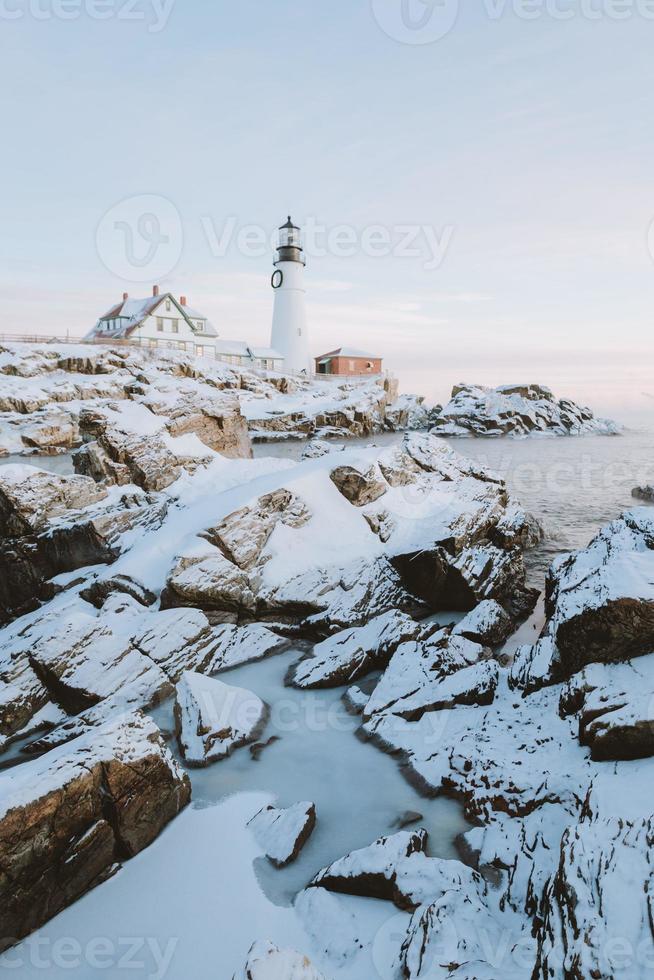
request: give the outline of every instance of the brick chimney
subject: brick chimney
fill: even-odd
[[[186,307],[187,305],[187,297],[185,296],[181,296],[180,298],[180,302],[181,306]]]
[[[123,295],[123,302],[126,302],[129,298],[129,294],[126,292],[124,292]]]
[[[159,285],[154,285],[153,288],[153,297],[158,297],[159,295]]]

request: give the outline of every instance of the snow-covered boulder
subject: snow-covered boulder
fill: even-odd
[[[0,471],[0,537],[13,538],[35,533],[44,528],[48,521],[69,511],[81,509],[106,497],[107,489],[96,485],[93,480],[79,476],[66,476],[50,473],[30,465],[14,464],[2,467]]]
[[[623,660],[654,651],[654,514],[650,508],[639,508],[626,513],[601,530],[587,548],[556,560],[550,569],[547,592],[548,634],[556,646],[561,677],[568,677],[591,662]]]
[[[273,865],[280,868],[286,866],[296,859],[313,831],[316,821],[316,808],[312,802],[301,802],[286,808],[277,808],[270,805],[262,809],[250,820],[248,825],[251,829],[257,842]]]
[[[293,686],[305,689],[325,688],[339,686],[356,680],[373,670],[386,666],[398,646],[408,640],[422,635],[427,636],[436,629],[423,626],[402,612],[392,610],[370,620],[365,626],[341,631],[315,645],[311,654],[294,665],[289,674],[289,681]]]
[[[488,646],[497,646],[504,642],[514,629],[513,622],[504,609],[494,600],[485,600],[480,603],[453,628],[453,635],[460,635],[477,643]]]
[[[300,624],[309,636],[321,637],[339,628],[358,626],[391,609],[420,613],[435,609],[471,609],[480,601],[493,598],[503,603],[511,614],[523,615],[535,601],[535,592],[526,588],[520,530],[532,527],[532,520],[511,501],[503,481],[454,453],[440,440],[418,433],[407,436],[402,449],[347,451],[347,466],[361,475],[375,469],[375,480],[386,487],[382,500],[356,507],[334,484],[330,457],[297,466],[279,465],[275,489],[253,499],[244,490],[244,506],[229,510],[215,522],[201,523],[196,540],[187,540],[168,573],[161,606],[195,606],[207,610],[215,622],[239,616]],[[410,475],[410,483],[395,482],[395,475],[403,469]],[[395,485],[382,476],[385,466]],[[228,498],[233,503],[239,497],[232,493]],[[206,501],[203,512],[212,513]]]
[[[4,949],[39,926],[112,874],[120,861],[138,853],[156,838],[162,829],[190,800],[190,783],[171,756],[154,722],[139,714],[121,718],[46,755],[0,775],[0,917],[0,949]]]
[[[391,836],[380,838],[367,847],[352,852],[319,872],[310,883],[312,887],[318,887],[345,894],[377,898],[392,901],[402,910],[413,910],[449,888],[461,888],[465,882],[482,882],[481,876],[457,861],[448,861],[427,857],[427,831],[412,831],[401,831]]]
[[[270,942],[256,942],[250,949],[243,972],[234,977],[233,980],[328,980],[312,964],[308,957],[293,950],[279,948]]]
[[[106,609],[103,618],[70,608],[67,613],[51,620],[39,635],[35,635],[29,648],[29,661],[39,678],[68,712],[75,714],[88,708],[138,682],[141,689],[149,691],[151,696],[146,703],[171,692],[168,675],[135,647],[130,640],[135,615],[140,611],[140,606],[127,598],[116,598],[114,604]]]
[[[622,664],[591,664],[573,677],[564,689],[560,701],[560,710],[563,716],[576,715],[579,721],[579,737],[581,744],[590,746],[593,759],[600,760],[636,759],[654,755],[654,653]]]
[[[187,670],[178,682],[175,710],[179,743],[184,759],[189,765],[202,766],[229,756],[234,749],[256,740],[266,723],[268,711],[264,702],[251,692]]]
[[[254,611],[256,599],[253,589],[253,584],[248,573],[224,556],[220,550],[207,544],[202,553],[179,557],[168,578],[165,592],[162,597],[162,606],[198,606],[205,610],[235,613]]]
[[[227,558],[242,569],[249,569],[257,563],[268,540],[279,523],[291,528],[300,528],[310,519],[311,515],[303,500],[286,490],[282,489],[258,498],[254,505],[240,509],[229,515],[215,527],[207,530],[206,536],[211,543],[216,545]]]
[[[409,720],[417,720],[426,712],[433,711],[459,704],[488,704],[492,702],[498,679],[498,666],[495,661],[482,659],[485,655],[484,648],[464,637],[451,635],[449,629],[442,629],[423,641],[409,641],[400,645],[374,690],[364,710],[364,720],[368,722],[376,715],[390,713]],[[371,733],[375,730],[373,725],[365,729]]]
[[[475,385],[460,384],[453,388],[451,399],[434,421],[436,430],[440,436],[475,436],[498,437],[510,435],[521,436],[543,433],[554,435],[577,435],[591,433],[613,435],[619,433],[619,427],[610,420],[595,418],[591,410],[566,399],[557,400],[549,389],[536,384],[502,386],[494,389]]]

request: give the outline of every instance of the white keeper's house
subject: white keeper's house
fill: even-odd
[[[152,348],[183,350],[198,356],[212,357],[233,365],[277,371],[284,369],[284,356],[271,348],[253,347],[244,342],[223,340],[205,314],[189,306],[185,295],[177,299],[171,292],[161,293],[158,286],[154,286],[152,295],[144,299],[131,298],[124,292],[122,300],[101,316],[85,339],[100,342],[124,341]]]

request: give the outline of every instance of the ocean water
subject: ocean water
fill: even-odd
[[[634,506],[650,506],[634,499],[631,492],[636,485],[654,482],[654,428],[625,430],[620,436],[544,437],[518,439],[490,439],[454,438],[446,442],[460,454],[473,458],[484,466],[500,474],[517,500],[539,519],[545,530],[545,538],[542,545],[525,555],[530,584],[542,588],[547,568],[558,554],[585,547],[601,527]],[[305,447],[302,442],[255,445],[255,456],[273,455],[299,460]],[[403,434],[393,433],[357,440],[362,444],[393,445],[402,441]]]
[[[0,468],[4,466],[15,464],[28,465],[53,473],[60,475],[72,475],[74,471],[72,456],[69,452],[55,455],[43,455],[39,454],[31,455],[8,455],[0,458]]]

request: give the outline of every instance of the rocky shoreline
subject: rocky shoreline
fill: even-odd
[[[220,761],[251,746],[251,766],[268,743],[269,704],[229,679],[229,669],[291,650],[298,651],[285,682],[301,692],[336,688],[360,722],[360,736],[397,758],[426,793],[454,795],[473,825],[461,842],[460,862],[432,856],[420,813],[406,816],[407,827],[333,860],[304,885],[295,905],[307,937],[294,950],[282,947],[253,923],[242,957],[243,977],[338,980],[365,953],[351,896],[373,898],[406,914],[401,933],[385,955],[385,968],[396,980],[617,977],[630,950],[629,977],[646,977],[653,947],[650,777],[654,763],[654,522],[651,509],[636,508],[613,521],[585,549],[556,559],[547,578],[543,633],[511,655],[505,642],[533,611],[538,594],[526,585],[523,552],[541,541],[541,527],[512,497],[502,479],[454,452],[433,432],[408,432],[400,445],[385,449],[314,444],[301,463],[251,456],[248,431],[263,431],[249,407],[267,397],[260,378],[255,392],[236,387],[236,373],[219,365],[194,370],[181,354],[149,359],[141,352],[98,350],[68,356],[39,348],[0,360],[4,445],[29,449],[35,433],[45,449],[82,441],[74,476],[58,476],[23,464],[0,468],[1,603],[0,656],[0,758],[17,745],[18,756],[0,774],[0,944],[6,949],[108,878],[152,842],[191,800],[188,768],[227,765]],[[265,807],[249,818],[249,830],[276,875],[312,842],[322,816],[309,797]],[[389,426],[386,392],[378,388],[376,410],[351,424]],[[164,707],[170,725],[160,728],[147,713]],[[314,432],[325,429],[325,412],[314,413]]]

